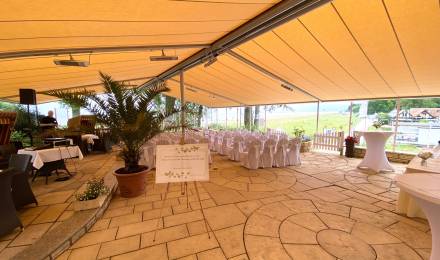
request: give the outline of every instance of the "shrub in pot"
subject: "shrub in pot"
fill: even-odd
[[[169,90],[164,82],[159,82],[149,87],[145,87],[141,88],[137,87],[131,88],[123,82],[114,81],[110,76],[100,72],[101,79],[104,89],[104,93],[100,94],[85,89],[81,90],[55,90],[44,93],[59,98],[66,104],[83,107],[96,116],[97,123],[103,124],[108,127],[114,140],[118,140],[122,148],[120,156],[124,161],[124,167],[116,170],[114,174],[117,179],[121,195],[124,197],[134,197],[144,193],[146,186],[146,175],[149,167],[139,164],[141,149],[142,145],[150,139],[164,130],[162,126],[165,119],[175,113],[180,112],[175,109],[162,112],[156,106],[154,102],[155,98],[160,94]]]

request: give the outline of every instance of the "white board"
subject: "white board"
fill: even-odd
[[[156,148],[156,183],[182,182],[199,181],[209,181],[209,152],[208,144],[186,144],[184,145],[158,145]]]

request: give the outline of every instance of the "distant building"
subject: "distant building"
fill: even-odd
[[[409,109],[409,114],[412,118],[417,119],[436,119],[440,117],[440,108],[413,108]]]

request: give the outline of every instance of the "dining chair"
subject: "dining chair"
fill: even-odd
[[[30,173],[32,169],[30,164],[31,162],[32,156],[27,154],[12,154],[9,161],[9,168],[14,169],[14,173],[11,184],[12,188],[12,198],[14,202],[16,209],[19,209],[24,206],[28,204],[34,203],[38,206],[38,203],[35,197],[29,182]]]
[[[15,171],[11,168],[10,168],[0,171],[0,210],[1,214],[0,229],[0,237],[4,235],[8,234],[13,231],[17,227],[21,227],[23,230],[23,225],[17,214],[17,212],[12,198],[11,189],[12,179]]]
[[[301,143],[301,138],[295,138],[290,141],[289,146],[287,152],[287,165],[292,166],[296,166],[301,165],[300,151]]]

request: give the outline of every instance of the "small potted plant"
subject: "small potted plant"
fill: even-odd
[[[86,210],[96,208],[102,206],[105,200],[106,196],[109,192],[109,188],[104,184],[104,180],[102,178],[100,179],[93,178],[87,182],[84,189],[79,192],[75,195],[76,201],[73,202],[73,206],[75,211]]]
[[[159,81],[155,84],[149,87],[131,87],[124,83],[113,80],[110,76],[100,72],[101,79],[104,89],[104,94],[89,91],[85,89],[73,91],[69,90],[55,90],[44,93],[62,99],[65,103],[82,107],[86,109],[96,116],[97,123],[107,126],[110,130],[113,140],[119,141],[121,148],[120,156],[124,161],[124,167],[117,169],[114,173],[117,179],[121,197],[133,197],[141,195],[145,192],[148,167],[139,164],[142,148],[145,143],[156,135],[164,131],[163,123],[168,117],[180,111],[173,109],[166,111],[162,111],[155,105],[154,100],[160,94],[169,90],[165,83]]]
[[[420,159],[421,157],[421,165],[423,166],[427,166],[427,161],[428,159],[433,157],[433,153],[429,151],[423,151],[421,152],[417,155]]]
[[[345,139],[345,144],[346,148],[345,152],[345,156],[349,158],[353,158],[354,157],[355,145],[356,144],[358,143],[358,139],[356,137],[348,136]]]
[[[310,152],[311,148],[311,143],[312,145],[311,139],[309,136],[305,135],[305,131],[303,128],[299,127],[296,127],[293,129],[293,133],[292,133],[294,137],[302,139],[301,140],[301,144],[300,151],[301,153]]]
[[[372,125],[376,130],[380,129],[383,125],[383,122],[380,120],[376,120],[378,121],[374,121]]]

